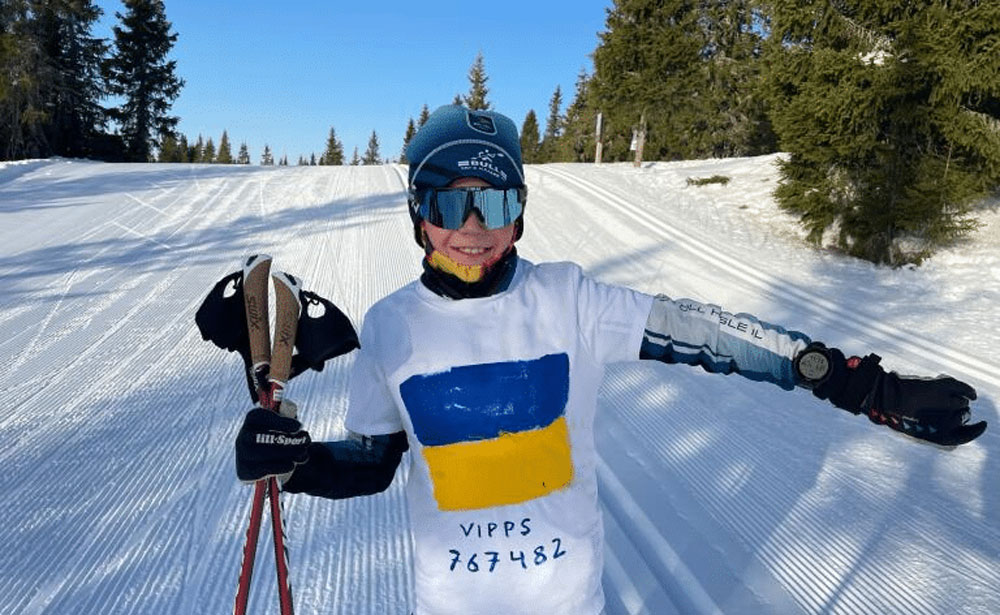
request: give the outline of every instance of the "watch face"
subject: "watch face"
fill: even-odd
[[[830,363],[828,357],[824,353],[815,351],[805,353],[800,359],[798,367],[801,376],[808,381],[817,381],[823,379],[828,373],[830,367]]]

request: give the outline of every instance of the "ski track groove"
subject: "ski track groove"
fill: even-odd
[[[67,295],[73,290],[73,286],[81,284],[92,277],[97,275],[103,270],[95,267],[87,273],[80,275],[80,270],[112,249],[113,245],[109,243],[85,260],[64,276],[65,282],[58,283],[63,289],[58,300],[49,310],[38,326],[35,337],[26,345],[24,349],[10,364],[10,371],[15,372],[28,358],[38,354],[40,350],[37,343],[43,334],[49,339],[48,348],[76,329],[75,323],[85,318],[86,314],[82,314],[71,321],[69,326],[60,331],[53,332],[48,330],[48,324],[61,307]],[[53,383],[46,377],[46,372],[42,371],[36,376],[18,380],[18,388],[28,391],[27,397],[20,397],[17,406],[28,402]],[[114,289],[95,304],[87,305],[89,312],[96,315],[102,314],[107,307],[116,303],[124,296],[126,291]],[[208,198],[206,207],[210,207],[221,194],[227,181],[220,178],[218,188],[215,194]],[[72,370],[77,364],[82,363],[83,355],[74,352],[69,354],[75,358],[59,371]],[[85,241],[99,232],[110,223],[105,222],[84,234],[80,241]],[[120,269],[112,278],[118,277],[125,271]],[[1,421],[1,430],[7,421]],[[29,297],[26,303],[30,303],[33,297]],[[123,213],[115,217],[122,217]]]
[[[927,354],[935,357],[936,364],[952,368],[959,376],[972,377],[1000,388],[1000,376],[995,375],[993,366],[959,351],[921,337],[918,333],[906,332],[869,316],[852,306],[850,310],[844,310],[833,300],[749,266],[717,246],[711,246],[686,231],[682,231],[653,216],[638,206],[577,175],[546,165],[544,172],[563,178],[604,202],[614,205],[621,212],[639,224],[658,231],[696,258],[713,267],[718,267],[720,261],[730,269],[738,272],[759,289],[760,293],[782,303],[795,305],[799,310],[816,315],[824,322],[837,323],[862,338],[874,338],[894,349],[916,356]]]
[[[21,530],[45,541],[13,540],[14,548],[0,559],[0,588],[8,598],[0,613],[216,613],[231,610],[251,491],[234,481],[229,445],[248,406],[240,359],[202,342],[193,325],[193,313],[214,281],[233,270],[247,253],[266,251],[275,256],[276,268],[304,277],[306,287],[334,301],[360,330],[361,316],[373,302],[418,276],[420,256],[406,212],[404,167],[386,167],[295,167],[211,176],[212,167],[192,166],[130,192],[153,208],[106,204],[108,216],[81,235],[90,241],[119,222],[168,243],[180,235],[179,255],[200,256],[196,246],[219,239],[218,226],[230,226],[253,237],[221,243],[210,259],[178,260],[173,268],[140,273],[127,289],[93,299],[73,297],[73,291],[111,268],[100,287],[131,271],[127,265],[94,267],[95,255],[55,278],[60,298],[44,319],[61,330],[36,333],[30,351],[16,357],[23,373],[31,355],[57,348],[74,359],[16,384],[18,402],[0,418],[0,432],[10,444],[0,454],[8,475],[18,476],[0,512],[17,519],[23,501],[52,501]],[[937,535],[922,535],[920,548],[899,540],[899,531],[921,530],[920,520],[898,520],[894,494],[845,470],[831,451],[817,469],[817,483],[831,483],[835,489],[809,488],[774,466],[754,442],[755,431],[725,430],[727,457],[749,467],[750,479],[784,486],[763,491],[718,488],[740,479],[740,463],[720,468],[704,445],[719,434],[704,431],[710,408],[679,407],[668,380],[647,379],[648,372],[610,371],[601,392],[602,420],[631,458],[633,442],[643,449],[642,467],[682,478],[696,509],[737,534],[736,540],[805,613],[940,613],[938,594],[892,582],[907,578],[907,559],[884,556],[900,548],[916,550],[932,574],[955,564],[948,551],[949,534],[971,532],[997,544],[1000,531],[975,518],[971,530],[961,516]],[[284,499],[296,612],[394,613],[413,602],[404,486],[408,455],[392,486],[381,497],[334,501],[292,496]],[[975,373],[984,365],[912,335],[859,314],[847,323],[832,302],[800,288],[754,270],[565,168],[528,167],[532,184],[556,183],[589,195],[718,269],[719,259],[751,289],[900,348],[946,355],[953,366]],[[646,553],[641,579],[628,579],[618,555],[634,559],[668,536],[632,493],[623,502],[608,502],[607,485],[617,480],[611,457],[602,466],[602,505],[617,504],[609,519],[627,544],[608,545],[608,614],[640,613],[649,590],[664,607],[676,583],[661,553]],[[342,438],[351,356],[332,361],[321,375],[304,375],[289,388],[316,440]],[[871,517],[860,536],[831,535],[819,529],[830,495],[849,488]],[[271,612],[278,604],[268,518],[264,520],[251,594],[251,612]],[[1000,577],[976,551],[966,550],[962,569],[944,577],[996,588]],[[583,237],[531,236],[537,251],[558,259],[571,244],[584,251],[594,231]],[[940,494],[917,512],[948,522],[950,500]],[[652,524],[617,523],[623,506],[647,515]],[[88,322],[111,322],[109,330],[93,339],[75,329]],[[39,576],[7,575],[26,556]],[[74,320],[58,320],[62,309],[85,307]],[[675,408],[669,417],[650,420],[648,409]],[[67,382],[82,372],[92,375],[81,388]],[[298,209],[330,214],[326,217],[286,215]],[[120,416],[108,400],[130,399]],[[114,339],[127,330],[126,355]],[[102,460],[97,482],[87,464]],[[29,305],[48,291],[42,288],[23,300]],[[0,328],[18,320],[5,309]],[[61,451],[54,464],[44,462],[49,450]],[[62,389],[83,392],[66,401]],[[57,505],[67,500],[78,503],[70,511]],[[108,419],[92,420],[94,408]]]
[[[130,323],[133,317],[147,308],[149,303],[154,303],[158,292],[171,284],[183,274],[183,270],[176,270],[169,273],[156,284],[141,303],[133,302],[132,307],[95,341],[78,340],[87,342],[86,349],[73,348],[74,352],[68,353],[73,357],[68,364],[61,367],[54,378],[46,378],[43,374],[36,377],[35,381],[40,381],[44,384],[36,389],[29,385],[27,396],[21,398],[12,406],[10,415],[0,422],[0,430],[6,429],[10,423],[20,418],[17,412],[19,408],[30,404],[35,398],[44,399],[45,391],[66,377],[75,374],[77,366],[82,364],[96,352],[104,350],[104,345]],[[59,302],[49,311],[38,330],[36,337],[12,363],[12,371],[17,368],[33,353],[38,353],[37,340],[47,329],[44,325],[48,323],[61,306],[62,300],[69,292],[79,269],[78,266],[69,274],[65,289]],[[155,278],[161,274],[154,271],[139,276],[133,283],[133,288],[141,288],[145,281]],[[108,299],[108,305],[117,303],[120,298],[112,294]],[[0,451],[0,463],[7,457]],[[98,312],[102,312],[105,306],[98,304]],[[49,331],[48,336],[59,337],[58,332],[53,334]],[[214,201],[221,193],[221,188],[212,199]],[[83,279],[90,277],[95,272],[85,275]],[[224,212],[225,208],[219,207],[217,211]],[[12,450],[8,449],[7,453],[12,454]],[[164,279],[169,280],[165,286]]]
[[[878,570],[854,580],[855,586],[843,593],[839,588],[841,576],[834,570],[849,570],[857,563],[861,546],[850,544],[829,544],[820,533],[810,530],[822,516],[813,510],[818,505],[810,497],[803,502],[781,502],[782,506],[793,514],[778,527],[790,527],[774,546],[767,541],[761,557],[789,589],[802,608],[810,613],[832,609],[847,612],[874,612],[889,604],[913,613],[934,613],[936,607],[916,592],[904,593],[905,583],[899,591],[881,586]],[[577,176],[546,166],[542,174],[549,173],[607,203],[640,224],[657,230],[700,259],[714,265],[709,256],[720,259],[719,249],[710,249],[700,240],[692,239],[638,208]],[[748,523],[744,516],[746,501],[727,504],[718,492],[707,486],[715,483],[699,468],[682,462],[683,457],[697,454],[695,449],[683,449],[680,455],[667,454],[668,463],[682,471],[699,478],[690,482],[702,500],[741,534],[755,536],[758,541],[768,538],[766,522]],[[984,374],[980,362],[967,359],[955,351],[941,348],[922,338],[910,344],[911,336],[883,323],[877,323],[880,338],[912,352],[933,348],[948,357],[948,364],[992,382],[999,381]],[[782,283],[773,277],[757,272],[722,253],[721,258],[730,268],[747,277],[761,291],[777,299],[771,289],[779,288]],[[817,313],[803,301],[811,301],[827,309],[819,314],[830,319],[833,303],[800,288],[794,288],[781,299]],[[980,569],[968,571],[984,583],[996,582],[997,576],[982,562]],[[947,539],[928,537],[933,546],[930,553],[947,552]],[[863,315],[848,324],[862,336],[866,330]],[[869,502],[879,502],[878,495],[860,485],[860,490]],[[631,421],[632,433],[644,433],[645,426],[637,421]],[[888,519],[892,514],[883,508],[876,516]],[[815,553],[828,553],[825,562],[816,560]],[[771,502],[756,504],[762,511],[775,504]],[[751,450],[751,445],[743,441],[741,455]],[[626,399],[621,402],[625,417],[629,415]],[[846,484],[849,478],[834,472],[835,477]],[[780,495],[795,492],[779,489],[774,492]],[[996,533],[987,527],[982,527],[987,536]]]
[[[164,294],[185,272],[178,269],[161,277],[158,283],[152,286],[144,301],[134,304],[124,318],[119,319],[114,327],[79,355],[75,362],[81,362],[88,359],[90,355],[103,351],[104,342],[109,339],[136,315],[156,303],[156,299]],[[125,381],[141,384],[143,378],[125,380],[119,376],[132,364],[128,359],[117,363],[115,368],[104,373],[95,383],[91,390],[102,392],[108,390],[103,384]],[[154,335],[151,341],[162,340],[178,328],[174,324],[191,317],[190,316],[202,298],[198,295],[194,295],[185,309],[175,312],[173,318],[162,327],[158,335]],[[83,407],[91,404],[90,400],[95,395],[92,393],[84,397],[72,400],[69,406],[62,409],[69,417],[78,416],[83,417],[75,408]],[[50,400],[55,403],[47,404],[45,391],[40,389],[37,403],[30,405],[40,405],[44,407],[58,407],[59,400]],[[89,543],[76,551],[78,555],[74,561],[81,563],[94,544],[92,539]],[[33,472],[21,477],[29,480],[19,483],[22,488],[32,485],[32,475],[44,470],[44,466],[37,464]],[[51,439],[42,438],[29,447],[35,450],[49,445]],[[62,377],[71,373],[72,369],[62,369],[49,383],[58,382]],[[94,427],[94,423],[83,422],[84,429],[75,432],[78,438],[88,433],[88,426]],[[64,579],[72,577],[68,573],[76,568],[71,565],[64,568],[64,574],[58,576]],[[145,371],[144,376],[156,372],[155,365]],[[176,358],[181,355],[167,352],[163,356]],[[54,596],[47,597],[41,596],[42,602],[52,600]],[[221,207],[217,209],[223,216],[226,211],[225,207]],[[190,324],[185,323],[182,330],[191,330]],[[55,424],[65,423],[66,419],[56,419]],[[221,190],[210,200],[214,200],[222,191]],[[176,373],[173,371],[163,371],[159,373]],[[206,222],[210,226],[213,221],[211,219]],[[96,423],[96,429],[100,429],[100,423]],[[135,350],[141,350],[142,346],[138,345]],[[182,296],[193,296],[185,292]],[[115,544],[115,540],[110,540],[109,544]],[[145,274],[149,277],[156,274]],[[70,417],[70,423],[75,421]],[[143,287],[139,283],[136,287]],[[10,421],[5,421],[5,425]],[[137,491],[136,496],[140,495]]]
[[[643,448],[649,448],[651,459],[661,459],[672,475],[685,476],[685,485],[712,516],[721,520],[745,541],[749,540],[755,546],[756,554],[785,586],[806,612],[827,612],[831,605],[827,602],[844,578],[842,571],[852,571],[869,538],[843,544],[826,536],[819,508],[824,505],[811,491],[794,498],[796,490],[778,469],[768,469],[767,457],[760,453],[750,436],[727,434],[725,445],[731,447],[728,457],[743,460],[759,471],[767,471],[767,483],[787,485],[765,493],[742,491],[738,499],[726,496],[725,490],[716,488],[719,482],[712,463],[702,463],[699,456],[703,442],[684,437],[700,430],[697,421],[688,415],[699,413],[698,406],[671,413],[671,422],[651,425],[629,404],[635,397],[634,384],[612,377],[606,380],[601,396],[612,406],[602,420],[620,423],[627,433],[615,441],[629,441],[631,434],[643,434]],[[838,601],[851,607],[845,612],[880,612],[871,601],[901,605],[910,613],[934,613],[938,609],[926,601],[919,590],[912,590],[903,582],[896,587],[880,585],[887,578],[906,578],[906,569],[893,576],[884,569],[875,569],[869,575],[861,574],[847,594],[840,595]],[[894,518],[885,494],[858,478],[826,465],[822,470],[823,480],[851,486],[865,504],[872,519],[889,521]],[[671,408],[677,401],[655,393],[659,383],[653,382],[642,392],[643,406]],[[965,569],[964,574],[988,586],[999,581],[998,574],[983,563]],[[943,568],[951,563],[935,554],[951,551],[946,537],[927,536],[931,548],[920,551],[941,562]],[[776,510],[791,511],[775,527],[766,519],[749,512]],[[997,533],[984,525],[981,530],[986,540]],[[648,537],[636,536],[632,542],[647,541]],[[882,562],[890,568],[898,566],[893,562]],[[866,570],[874,564],[865,562]]]

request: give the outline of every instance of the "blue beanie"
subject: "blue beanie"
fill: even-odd
[[[499,113],[488,111],[471,110],[457,105],[447,105],[436,109],[411,140],[406,150],[406,156],[409,162],[409,188],[411,192],[443,187],[460,177],[479,177],[497,188],[525,188],[521,151],[517,128],[511,119]]]

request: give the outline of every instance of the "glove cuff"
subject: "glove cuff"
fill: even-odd
[[[886,373],[880,366],[881,356],[872,353],[863,358],[855,357],[847,359],[839,349],[830,347],[831,372],[827,380],[814,388],[813,392],[816,397],[829,401],[837,407],[856,414],[866,411],[870,402],[868,399],[876,388],[879,380]]]

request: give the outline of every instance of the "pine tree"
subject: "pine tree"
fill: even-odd
[[[413,119],[410,117],[404,135],[400,158],[400,162],[404,164],[408,163],[406,155],[406,151],[409,144],[416,132],[416,128]]]
[[[381,157],[379,151],[379,142],[374,129],[369,139],[368,145],[364,155],[361,161],[363,165],[376,165],[380,163]]]
[[[549,112],[544,133],[540,147],[540,162],[553,162],[558,161],[560,157],[559,153],[558,142],[563,130],[563,118],[561,114],[562,99],[560,86],[557,85],[550,100],[549,107]]]
[[[44,132],[44,126],[47,120],[43,91],[38,73],[45,60],[40,42],[30,20],[30,14],[27,0],[7,0],[0,4],[0,140],[0,159],[15,159],[47,155],[48,146]]]
[[[539,127],[534,110],[529,110],[522,125],[520,139],[520,144],[524,163],[533,163],[538,162],[540,141],[539,132]]]
[[[110,112],[119,126],[127,147],[126,155],[130,161],[146,161],[157,136],[171,132],[180,119],[166,114],[185,83],[175,76],[176,62],[167,60],[167,56],[177,39],[177,34],[170,34],[171,23],[167,21],[162,0],[123,0],[126,14],[115,13],[122,24],[114,27],[114,53],[103,65],[109,92],[124,99],[121,105]]]
[[[270,148],[268,144],[265,145],[261,158],[260,166],[274,166],[274,161],[273,156]]]
[[[628,157],[632,132],[645,114],[648,129],[645,153],[647,159],[672,159],[689,156],[690,124],[706,112],[695,88],[705,46],[698,3],[687,0],[616,0],[607,14],[606,31],[600,34],[601,41],[594,53],[593,91],[596,107],[604,112],[606,156],[610,160],[624,160]]]
[[[250,164],[251,160],[248,148],[246,142],[242,142],[239,150],[238,155],[236,160],[237,164],[246,165]]]
[[[305,159],[301,154],[296,165],[301,166],[305,166],[307,163]]]
[[[202,153],[202,162],[207,163],[214,163],[218,162],[216,156],[216,149],[211,136],[205,143]]]
[[[976,227],[968,214],[972,202],[1000,184],[1000,53],[1000,4],[955,0],[946,6],[936,2],[873,3],[847,13],[838,3],[807,5],[783,0],[774,2],[767,82],[774,127],[788,156],[781,164],[781,183],[775,194],[781,206],[800,215],[814,243],[828,239],[850,254],[876,262],[897,265],[919,261],[931,251]]]
[[[177,150],[178,162],[191,162],[190,153],[190,149],[186,135],[182,134],[180,137]]]
[[[320,164],[327,165],[344,165],[344,153],[342,143],[337,139],[334,128],[331,126],[328,137],[325,150],[320,160]]]
[[[283,155],[279,162],[279,166],[288,166],[288,161],[287,154],[283,154]]]
[[[194,146],[189,149],[189,162],[200,163],[204,161],[203,154],[204,156],[204,144],[202,136],[200,133]]]
[[[361,164],[361,159],[358,154],[358,150],[357,146],[355,146],[353,154],[350,165],[357,166]]]
[[[560,139],[560,150],[568,161],[583,162],[593,161],[596,144],[596,111],[593,107],[590,98],[590,90],[591,78],[583,68],[578,74],[575,90],[574,98],[568,107],[563,122],[563,133]]]
[[[473,64],[470,68],[468,75],[470,86],[469,92],[464,98],[464,103],[466,107],[472,110],[489,110],[492,106],[487,100],[488,89],[486,85],[488,78],[485,71],[484,62],[482,52],[479,52]]]
[[[216,162],[222,164],[233,164],[233,159],[227,131],[225,129],[221,138],[216,158]]]
[[[421,127],[428,121],[430,114],[429,106],[425,103],[422,108],[419,116],[417,124],[417,128]]]
[[[178,144],[173,134],[168,134],[160,143],[157,162],[162,163],[176,162],[176,159],[178,155]]]
[[[697,114],[691,127],[695,134],[690,149],[700,156],[723,157],[757,155],[776,151],[777,143],[767,114],[762,88],[764,64],[761,60],[763,41],[761,33],[766,24],[764,18],[754,7],[767,6],[750,0],[718,0],[703,4],[701,23],[704,41],[700,70],[697,76],[698,97],[701,113]]]
[[[317,164],[315,153],[311,153],[309,162],[309,166],[316,166]]]
[[[35,0],[30,3],[33,11],[32,24],[45,60],[38,68],[37,73],[46,111],[45,131],[49,154],[77,157],[93,155],[99,133],[105,123],[105,111],[99,104],[105,90],[100,70],[101,61],[107,50],[106,41],[91,37],[90,32],[102,12],[88,0],[69,2],[65,0]]]
[[[463,96],[460,94],[456,94],[451,104],[454,105],[458,106],[462,106],[464,105]]]

